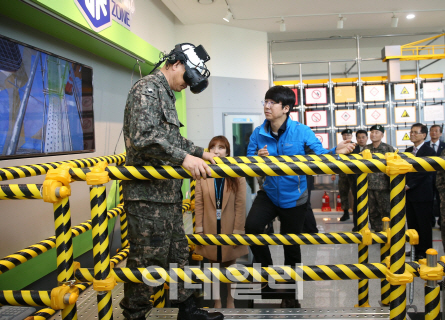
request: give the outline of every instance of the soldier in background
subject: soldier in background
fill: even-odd
[[[378,232],[382,232],[382,221],[383,217],[389,217],[391,208],[390,203],[390,192],[389,177],[384,173],[372,173],[368,175],[369,220],[371,224],[371,228]],[[375,125],[371,127],[370,140],[371,138],[372,143],[367,145],[364,149],[369,149],[373,153],[380,153],[384,154],[388,152],[394,152],[395,150],[392,146],[382,142],[384,136],[385,128],[380,125]]]
[[[214,153],[204,152],[203,148],[195,146],[193,142],[182,137],[179,130],[181,125],[175,107],[175,96],[173,91],[179,92],[190,86],[191,92],[198,93],[204,90],[208,85],[205,62],[210,59],[202,46],[196,47],[189,44],[180,44],[154,67],[156,71],[136,82],[129,93],[125,107],[123,131],[126,150],[126,165],[141,166],[181,165],[190,171],[194,179],[206,178],[207,173],[210,177],[211,171],[203,159],[213,162]],[[168,180],[135,180],[123,182],[124,208],[128,216],[128,239],[130,243],[130,251],[127,261],[127,268],[145,268],[151,266],[158,266],[168,270],[171,262],[182,268],[188,263],[189,251],[184,232],[181,204],[183,197],[181,192],[182,180],[172,179]],[[129,282],[124,284],[124,297],[120,303],[125,318],[129,320],[146,319],[146,314],[153,308],[149,298],[154,292],[153,287],[147,285]],[[192,290],[184,288],[184,284],[178,283],[176,304],[179,309],[177,320],[220,320],[225,317],[220,313],[209,313],[196,307]],[[167,61],[161,70],[156,70],[163,61]]]

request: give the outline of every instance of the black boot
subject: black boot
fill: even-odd
[[[177,320],[220,320],[224,319],[224,315],[219,312],[210,313],[202,309],[197,308],[193,295],[182,303],[176,304],[179,309],[178,313]]]
[[[343,215],[340,219],[340,221],[345,221],[350,219],[349,212],[348,210],[344,210],[344,214]]]

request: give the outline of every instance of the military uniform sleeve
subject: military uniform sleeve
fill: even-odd
[[[181,164],[188,153],[190,153],[202,156],[203,149],[195,146],[190,141],[179,144],[182,147],[177,147],[167,139],[172,136],[172,129],[167,125],[162,125],[162,119],[163,113],[157,91],[143,91],[144,83],[134,86],[130,94],[127,103],[131,104],[131,121],[129,125],[129,137],[132,147],[148,157],[168,161],[175,164]],[[181,139],[186,139],[178,134]]]
[[[193,142],[181,136],[180,138],[182,139],[182,148],[188,153],[192,155],[197,157],[202,158],[204,152],[204,148],[197,146],[195,146]]]

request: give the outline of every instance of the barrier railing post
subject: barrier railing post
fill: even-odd
[[[108,236],[108,218],[106,214],[106,187],[102,185],[96,185],[90,188],[91,217],[93,226],[92,231],[93,244],[94,276],[94,280],[108,280],[110,273],[109,239]],[[111,294],[111,290],[101,290],[96,287],[97,296],[99,320],[108,320],[113,319]]]
[[[405,229],[406,217],[405,213],[406,195],[405,189],[406,181],[405,174],[390,174],[390,199],[391,203],[390,220],[390,231],[391,235],[390,242],[390,263],[389,270],[392,275],[396,276],[392,284],[387,275],[387,278],[390,283],[390,320],[406,320],[406,283],[401,283],[396,280],[405,273]]]
[[[129,242],[128,241],[128,228],[127,215],[125,211],[126,210],[123,210],[120,215],[120,219],[121,239],[121,246],[122,248],[126,248]],[[122,185],[121,180],[118,181],[119,191],[119,203],[123,205],[123,198]]]
[[[425,320],[439,320],[440,304],[440,288],[437,284],[437,280],[427,280],[424,288],[425,298],[424,296],[425,302]],[[427,259],[426,257],[427,267],[432,268],[436,268],[440,269],[442,267],[438,267],[437,260],[437,251],[433,249],[426,250]],[[441,273],[440,279],[442,275]]]
[[[387,279],[386,278],[382,278],[384,279],[381,279],[381,303],[386,306],[389,305],[390,301],[390,285]],[[380,245],[380,255],[381,261],[383,264],[388,256],[389,256],[390,252],[390,239],[385,243]],[[387,236],[389,236],[390,232],[390,220],[387,216],[382,219],[383,223],[383,230],[387,232]]]
[[[368,179],[367,174],[359,174],[357,181],[357,228],[360,233],[364,234],[365,230],[369,230],[368,223]],[[358,305],[355,307],[369,307],[369,280],[363,279],[358,281]],[[368,263],[368,245],[363,243],[358,245],[358,263]]]
[[[57,261],[57,279],[59,286],[67,285],[73,288],[75,283],[73,259],[73,251],[70,208],[69,197],[71,193],[69,184],[71,180],[69,173],[69,169],[72,165],[62,164],[59,168],[48,170],[42,189],[43,198],[45,202],[53,203],[55,230]],[[77,319],[77,309],[76,302],[72,304],[67,304],[62,310],[62,319],[66,320]]]
[[[111,292],[116,283],[114,278],[110,276],[110,261],[109,248],[108,221],[106,201],[106,188],[103,184],[109,181],[108,174],[105,170],[106,163],[99,163],[93,168],[92,172],[86,175],[87,184],[91,185],[90,190],[91,219],[92,223],[93,252],[94,270],[93,288],[97,292],[98,316],[98,320],[109,320],[113,319],[112,297]]]
[[[190,200],[191,206],[192,218],[193,232],[195,235],[195,209],[194,211],[195,205],[195,194],[196,180],[191,179],[190,184]]]

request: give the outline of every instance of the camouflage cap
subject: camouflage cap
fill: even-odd
[[[375,125],[371,127],[370,131],[374,130],[378,130],[382,132],[383,133],[385,132],[385,128],[383,126],[379,125]]]
[[[352,134],[352,130],[350,129],[346,129],[341,132],[342,136],[344,134]]]

